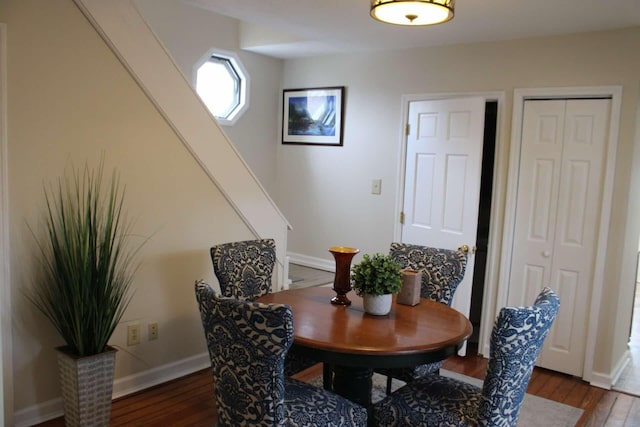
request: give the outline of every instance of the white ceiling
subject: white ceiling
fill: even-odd
[[[281,58],[289,58],[334,53],[354,52],[381,49],[392,49],[526,38],[640,26],[640,0],[457,0],[454,19],[448,23],[427,27],[405,27],[379,23],[369,16],[370,0],[182,0],[187,3],[258,26],[267,28],[288,35],[293,42],[266,44],[249,48],[254,51]]]

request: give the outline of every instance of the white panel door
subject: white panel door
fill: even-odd
[[[407,140],[404,205],[405,220],[402,229],[402,242],[448,249],[456,249],[464,244],[473,249],[476,240],[484,128],[485,99],[481,98],[457,98],[441,100],[415,101],[409,104],[409,133]],[[464,280],[456,291],[452,306],[465,315],[469,315],[474,264],[474,257],[470,251]]]
[[[519,179],[516,204],[517,208],[513,246],[508,304],[517,306],[530,305],[543,287],[551,282],[551,266],[560,176],[560,169],[564,132],[565,100],[554,100],[552,101],[526,101],[524,111]]]
[[[538,360],[539,366],[578,376],[582,376],[586,335],[587,317],[593,279],[593,270],[599,223],[606,141],[609,126],[610,100],[606,99],[525,101],[522,140],[511,275],[508,301],[510,305],[530,305],[541,288],[546,285],[557,291],[561,302],[560,311]]]

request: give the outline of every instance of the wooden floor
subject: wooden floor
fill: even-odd
[[[113,401],[111,426],[212,426],[216,421],[216,415],[211,374],[207,369],[153,388]],[[621,393],[589,386],[586,382],[567,375],[543,369],[535,368],[527,392],[545,398],[583,409],[584,413],[576,426],[583,427],[623,427],[640,426],[640,399]],[[475,355],[463,357],[453,357],[445,362],[444,369],[482,379],[486,370],[486,359]],[[306,381],[322,374],[321,364],[297,375],[299,379]],[[38,425],[45,427],[64,426],[63,419],[59,418]]]

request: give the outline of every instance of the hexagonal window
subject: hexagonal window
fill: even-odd
[[[207,55],[195,65],[195,86],[197,92],[210,111],[221,124],[232,125],[247,107],[247,91],[248,85],[247,74],[239,63],[234,57],[214,52]]]

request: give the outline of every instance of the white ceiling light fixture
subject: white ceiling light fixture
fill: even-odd
[[[371,0],[371,6],[370,13],[373,18],[379,21],[398,25],[415,26],[419,26],[432,25],[449,21],[453,18],[454,12],[455,0]]]

